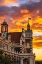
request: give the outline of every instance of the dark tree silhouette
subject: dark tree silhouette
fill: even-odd
[[[40,61],[36,61],[35,64],[42,64],[42,60]]]
[[[4,51],[2,50],[0,50],[0,64],[13,64],[13,60],[9,57],[8,56],[6,57],[3,55]]]

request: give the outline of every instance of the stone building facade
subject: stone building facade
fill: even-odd
[[[33,54],[32,40],[33,39],[32,34],[32,30],[30,29],[30,25],[28,21],[27,27],[27,31],[26,29],[25,31],[23,27],[22,30],[20,38],[19,37],[20,40],[19,41],[21,42],[15,43],[16,42],[11,40],[11,35],[8,34],[8,24],[4,21],[1,25],[1,30],[0,43],[0,49],[3,50],[4,50],[4,55],[8,55],[8,56],[12,57],[12,58],[14,62],[14,64],[35,64],[35,54]],[[19,38],[15,36],[16,40],[17,39]],[[14,37],[13,38],[14,40]]]

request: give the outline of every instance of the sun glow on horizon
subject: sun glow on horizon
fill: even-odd
[[[38,60],[42,60],[42,48],[38,48],[37,50],[37,48],[33,48],[33,53],[35,53],[35,59]]]

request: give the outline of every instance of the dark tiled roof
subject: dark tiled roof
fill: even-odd
[[[21,32],[12,32],[14,33],[9,33],[10,36],[11,34],[11,38],[12,42],[15,41],[15,43],[19,43],[20,42]]]

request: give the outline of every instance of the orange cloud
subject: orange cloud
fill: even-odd
[[[32,26],[30,27],[34,30],[33,31],[37,30],[35,31],[39,30],[37,31],[42,31],[42,17],[37,16],[32,22],[33,22]]]
[[[33,39],[33,47],[36,48],[42,48],[42,36],[34,36]]]
[[[5,5],[9,3],[13,3],[17,1],[18,0],[4,0],[3,2],[2,0],[0,4],[2,5]]]
[[[20,12],[25,14],[26,12],[28,15],[29,11],[27,10],[21,10]]]
[[[12,3],[18,1],[16,0],[4,0],[4,4],[6,4],[10,2]]]

